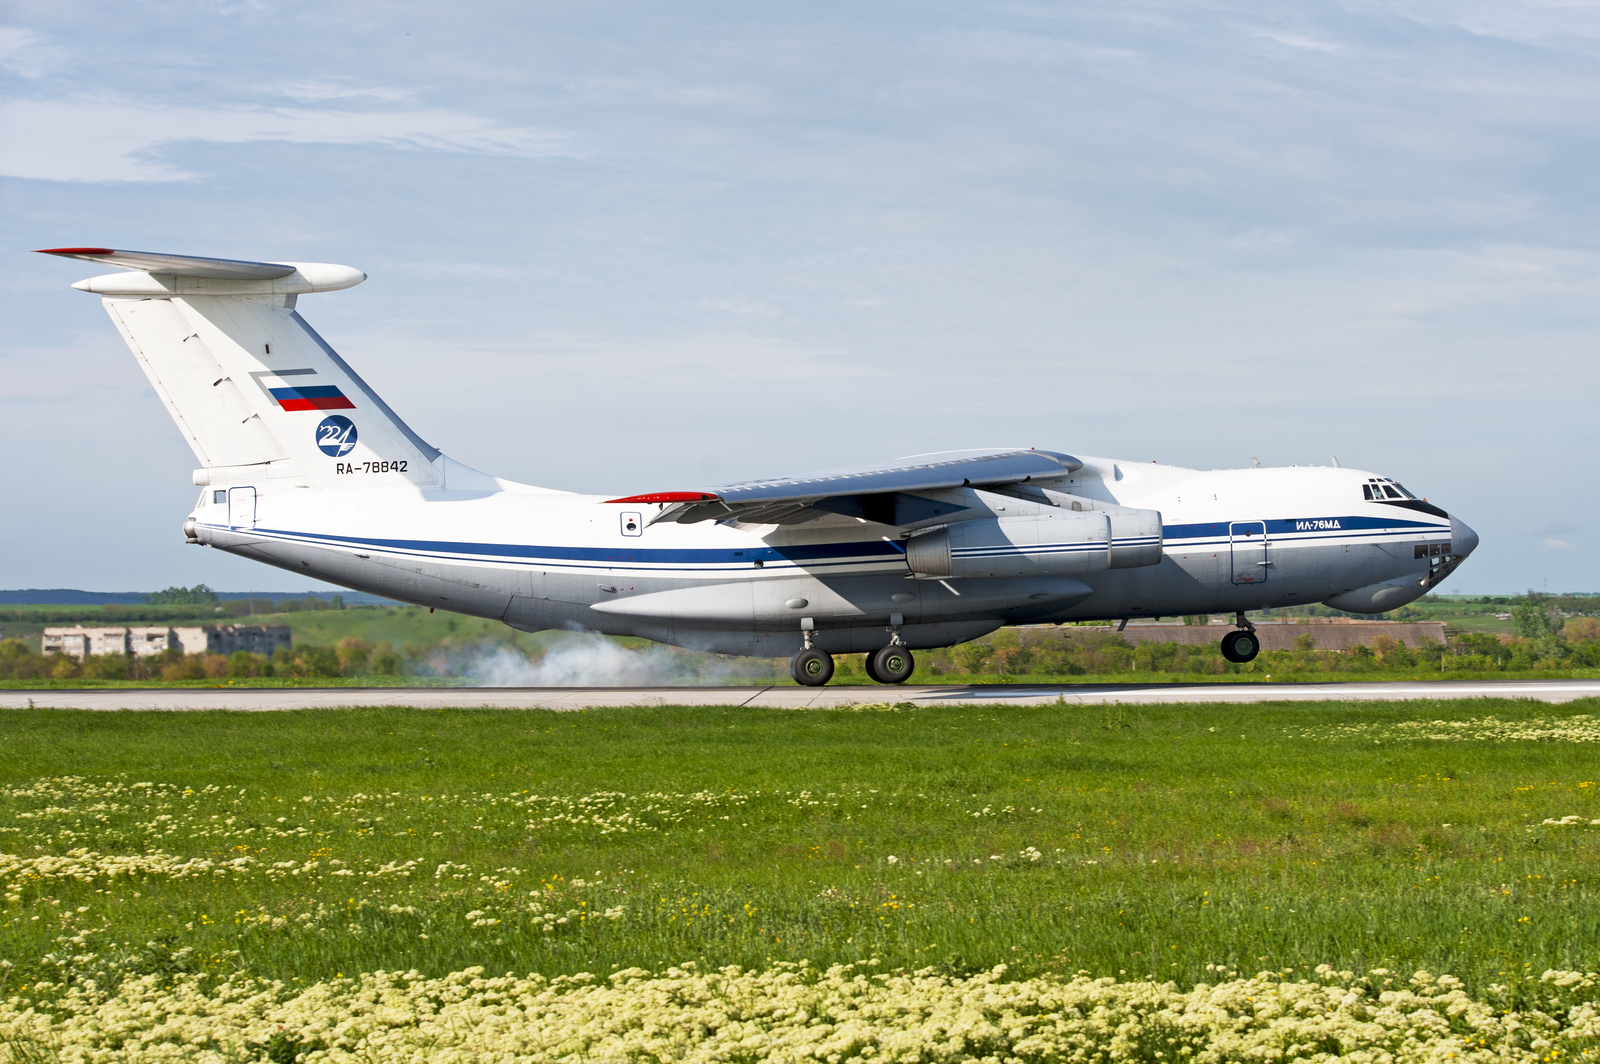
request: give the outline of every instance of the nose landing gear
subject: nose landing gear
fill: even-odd
[[[1236,623],[1240,629],[1226,634],[1220,641],[1220,651],[1226,660],[1236,663],[1247,663],[1256,657],[1260,649],[1260,642],[1254,627],[1241,611],[1236,616]]]

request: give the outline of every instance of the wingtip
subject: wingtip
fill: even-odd
[[[42,249],[36,249],[35,253],[69,256],[78,256],[82,255],[101,256],[115,254],[115,249],[95,247],[64,247],[66,248]]]

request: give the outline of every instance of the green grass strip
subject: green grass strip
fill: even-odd
[[[858,963],[967,976],[1003,963],[1015,975],[1084,973],[1195,984],[1227,971],[1339,969],[1452,972],[1472,995],[1546,969],[1594,969],[1599,938],[1600,704],[1432,700],[1384,704],[944,707],[869,711],[654,707],[572,713],[377,709],[259,714],[9,711],[0,715],[0,943],[6,995],[46,982],[113,985],[130,975],[278,978],[295,985],[380,970],[602,973],[637,967]]]

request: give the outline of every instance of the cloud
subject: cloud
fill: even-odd
[[[158,148],[186,141],[233,143],[260,141],[333,144],[374,144],[400,149],[483,154],[529,158],[556,157],[579,158],[585,154],[572,135],[503,124],[473,115],[442,109],[367,111],[301,108],[237,107],[211,109],[146,105],[115,98],[67,100],[14,100],[0,104],[0,128],[6,131],[0,150],[0,175],[54,181],[184,181],[200,176],[154,157]]]
[[[0,69],[7,74],[33,79],[41,77],[54,53],[42,45],[46,38],[32,31],[16,27],[0,27]]]
[[[412,94],[404,90],[385,87],[373,87],[359,88],[320,82],[302,81],[287,84],[279,90],[283,96],[302,101],[313,101],[331,99],[366,98],[390,102],[408,99]]]
[[[734,298],[721,299],[703,298],[696,304],[700,309],[738,315],[755,315],[774,316],[782,313],[777,308],[763,301]]]
[[[18,53],[41,39],[39,35],[31,31],[15,27],[0,27],[0,62],[9,61]]]
[[[1555,538],[1548,538],[1544,540],[1544,546],[1549,549],[1563,550],[1576,549],[1576,545],[1561,539]]]
[[[1494,0],[1468,0],[1464,2],[1436,0],[1412,0],[1399,6],[1405,17],[1425,26],[1457,26],[1475,35],[1521,42],[1543,42],[1553,39],[1600,39],[1600,13],[1590,4],[1568,0],[1528,3],[1505,3]]]
[[[491,343],[456,337],[450,343],[463,365],[472,364],[495,374],[507,387],[524,388],[557,382],[575,389],[594,385],[596,365],[606,367],[606,371],[657,398],[675,391],[685,379],[695,381],[695,394],[736,381],[819,381],[856,376],[862,372],[845,351],[826,347],[804,347],[776,337],[737,333],[705,334],[668,341],[659,338],[560,333],[539,329],[507,342]],[[383,351],[385,359],[410,358],[423,367],[437,357],[438,341],[410,330],[397,334],[386,329],[351,335],[345,353],[362,350]],[[468,394],[427,392],[437,401],[474,400]]]
[[[1331,53],[1340,50],[1338,45],[1307,36],[1298,34],[1283,32],[1268,32],[1264,31],[1259,34],[1264,38],[1269,39],[1289,47]]]

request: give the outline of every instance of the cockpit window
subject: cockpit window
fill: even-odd
[[[1363,498],[1369,501],[1386,501],[1390,499],[1413,499],[1417,498],[1399,484],[1386,478],[1371,478],[1363,486]]]

